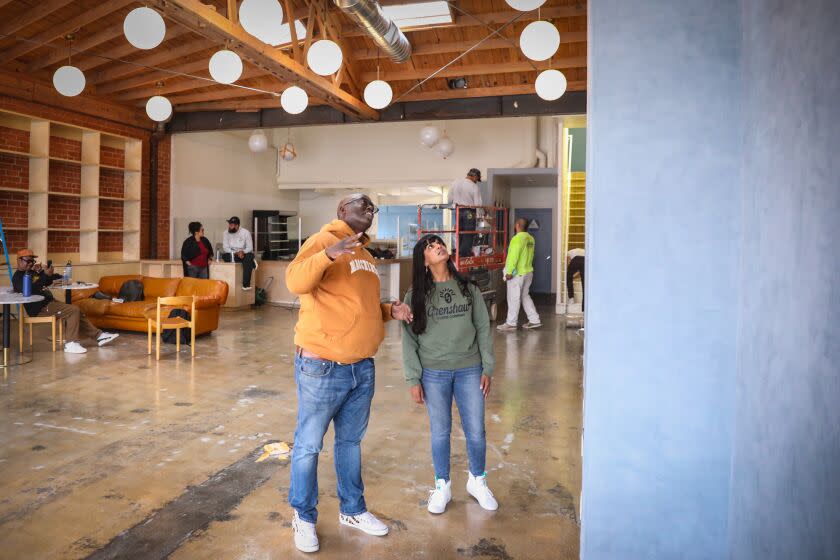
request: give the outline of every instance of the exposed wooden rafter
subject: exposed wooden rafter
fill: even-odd
[[[198,0],[153,0],[153,4],[171,20],[211,40],[224,44],[229,43],[231,49],[235,51],[242,57],[259,67],[263,68],[283,82],[297,82],[312,94],[326,98],[328,103],[345,113],[359,118],[377,120],[380,114],[366,105],[363,101],[339,88],[326,79],[319,76],[281,51],[270,47],[245,32],[239,25],[235,25]]]
[[[534,68],[531,62],[513,62],[511,63],[463,65],[448,67],[435,75],[440,78],[510,73],[533,72]],[[436,68],[390,71],[385,74],[383,78],[388,81],[421,80],[429,76]],[[556,58],[551,60],[551,67],[557,69],[581,68],[586,66],[586,56],[581,56]],[[376,71],[364,73],[362,77],[364,81],[376,80]],[[548,63],[544,62],[537,65],[541,70],[549,67]]]
[[[74,1],[72,0],[45,0],[28,7],[21,14],[0,24],[0,34],[6,35],[13,34],[29,25],[38,21],[48,16],[63,7]]]

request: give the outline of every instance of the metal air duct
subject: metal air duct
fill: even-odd
[[[394,22],[390,20],[383,14],[379,3],[375,0],[333,0],[333,2],[364,30],[374,41],[381,50],[396,62],[405,62],[411,55],[412,50],[411,45],[406,37]]]

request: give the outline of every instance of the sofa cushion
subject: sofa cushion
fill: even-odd
[[[143,277],[138,275],[117,275],[113,276],[104,276],[99,281],[99,290],[113,297],[117,297],[121,287],[124,282],[130,280],[142,280]]]
[[[215,280],[188,278],[182,278],[175,295],[178,296],[188,296],[192,295],[196,296],[196,307],[198,309],[211,307],[215,305],[223,305],[226,301],[229,289],[227,283],[219,280]]]
[[[111,303],[111,304],[108,310],[108,315],[126,317],[133,317],[137,318],[144,317],[147,311],[154,308],[155,304],[145,301],[137,301],[139,302]]]
[[[109,300],[89,298],[77,301],[73,301],[74,305],[78,306],[83,313],[87,316],[100,316],[108,314],[112,302]]]
[[[145,298],[169,297],[175,295],[181,280],[180,278],[164,278],[142,277]]]

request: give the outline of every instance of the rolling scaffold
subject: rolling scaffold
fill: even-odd
[[[419,204],[417,214],[417,239],[427,234],[437,234],[447,242],[447,246],[453,249],[453,262],[457,270],[477,283],[487,306],[491,321],[495,321],[497,314],[497,294],[491,282],[490,271],[502,269],[505,265],[507,254],[508,224],[508,208],[496,206],[471,206],[436,204]],[[440,225],[441,229],[437,229],[437,223],[428,228],[423,217],[423,211],[440,210],[449,215],[451,226],[447,229],[445,225]],[[475,229],[465,229],[461,227],[463,213],[469,212],[475,215]],[[460,245],[468,236],[472,236],[471,255],[461,255]],[[448,223],[444,218],[443,223]]]

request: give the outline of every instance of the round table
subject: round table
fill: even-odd
[[[95,283],[73,283],[68,285],[64,285],[59,283],[54,283],[48,287],[51,289],[61,289],[65,291],[65,304],[72,304],[72,290],[88,289],[97,288],[100,286]]]
[[[22,349],[19,349],[19,354],[17,362],[10,363],[10,320],[11,306],[15,305],[38,302],[45,299],[43,295],[33,295],[26,297],[19,293],[4,291],[0,293],[0,304],[2,304],[3,314],[2,326],[3,348],[3,361],[1,367],[5,368],[10,366],[23,364],[31,361],[31,357],[24,359]]]

